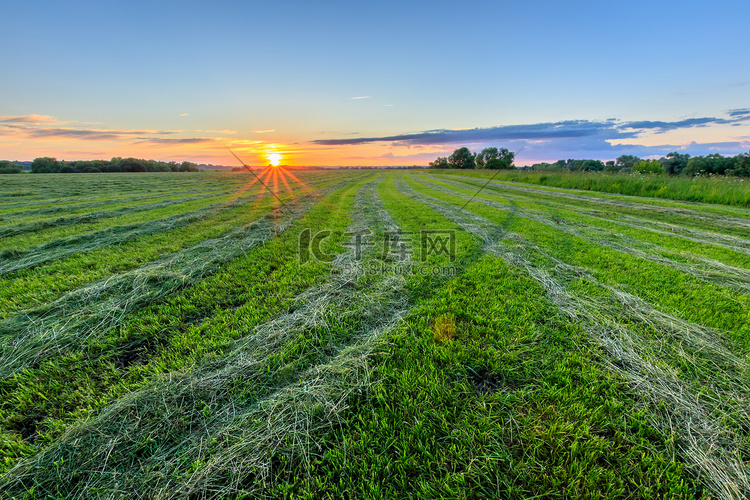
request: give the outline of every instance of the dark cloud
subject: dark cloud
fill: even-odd
[[[679,129],[706,126],[710,124],[724,124],[731,123],[731,120],[707,117],[705,118],[695,118],[672,122],[656,121],[643,121],[627,122],[622,125],[624,128],[633,129],[646,129],[655,130],[658,132],[664,132]]]
[[[459,130],[444,129],[377,137],[322,139],[312,141],[313,145],[342,146],[381,142],[391,142],[398,146],[419,145],[473,144],[501,140],[505,141],[520,140],[529,141],[586,138],[596,138],[604,140],[618,140],[635,138],[646,132],[662,133],[673,130],[708,126],[714,124],[737,124],[750,120],[750,109],[738,109],[728,112],[729,118],[701,117],[669,122],[665,121],[639,121],[621,122],[611,119],[605,121],[573,120],[521,125],[515,125]]]
[[[464,145],[480,151],[483,147],[503,145],[513,151],[524,150],[518,158],[518,164],[572,158],[614,159],[623,154],[631,154],[643,157],[662,156],[673,151],[687,152],[693,155],[703,155],[717,153],[734,155],[748,150],[748,142],[694,143],[686,145],[665,144],[653,146],[638,144],[626,144],[648,133],[663,133],[668,131],[727,124],[740,125],[750,120],[750,108],[731,110],[726,118],[703,117],[674,121],[640,121],[622,122],[612,119],[604,121],[574,120],[546,123],[478,128],[463,130],[436,130],[378,137],[324,139],[311,141],[320,146],[334,147],[372,143],[389,143],[393,147],[420,148],[428,146],[433,150],[431,154],[419,153],[405,157],[416,160],[448,154],[458,145]],[[444,153],[434,153],[434,147],[443,148]]]
[[[395,142],[403,144],[422,145],[457,144],[469,144],[495,140],[518,140],[568,139],[582,137],[602,136],[613,139],[621,139],[635,137],[638,133],[619,130],[614,122],[599,122],[583,120],[570,120],[561,122],[503,126],[460,130],[450,130],[446,129],[379,137],[358,138],[327,139],[311,141],[315,144],[332,146],[349,145],[356,145],[377,142]]]

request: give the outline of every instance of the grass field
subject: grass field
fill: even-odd
[[[750,495],[750,215],[743,183],[726,182],[701,199],[642,187],[640,197],[584,185],[589,175],[552,188],[538,178],[490,178],[485,172],[397,171],[265,171],[267,188],[247,173],[12,175],[0,185],[0,498],[745,498]]]

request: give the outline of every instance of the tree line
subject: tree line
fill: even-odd
[[[612,161],[603,162],[599,160],[560,160],[554,163],[539,163],[532,165],[531,169],[536,170],[571,171],[597,171],[631,173],[629,172],[693,176],[700,175],[720,175],[750,177],[750,153],[744,153],[732,157],[715,154],[704,156],[693,156],[676,152],[672,152],[658,159],[643,159],[633,155],[623,155]]]
[[[17,163],[11,162],[7,160],[0,160],[0,174],[9,174],[22,173],[23,167]]]
[[[95,160],[59,161],[55,158],[47,157],[42,157],[32,160],[31,167],[31,173],[69,173],[134,172],[198,172],[197,164],[186,161],[179,163],[174,161],[170,162],[132,158],[125,158],[115,157],[110,160]]]
[[[703,156],[693,156],[676,152],[672,152],[659,159],[643,159],[633,155],[623,155],[614,160],[605,162],[592,159],[575,159],[559,160],[553,163],[541,162],[525,168],[533,170],[567,171],[574,172],[608,172],[661,174],[694,176],[699,175],[720,175],[750,177],[750,153],[743,153],[732,157],[715,154]],[[439,157],[428,165],[433,168],[468,169],[513,169],[514,154],[505,148],[486,148],[478,153],[473,153],[466,147],[461,147],[448,157]]]
[[[515,154],[504,147],[499,149],[495,147],[486,148],[478,153],[473,153],[466,147],[457,148],[449,157],[438,157],[436,161],[430,162],[430,167],[437,168],[476,169],[512,169]]]

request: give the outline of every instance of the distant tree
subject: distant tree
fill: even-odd
[[[620,169],[616,166],[615,161],[611,160],[606,162],[604,170],[608,172],[615,172],[619,170]]]
[[[466,147],[462,147],[455,150],[448,158],[448,162],[451,164],[452,168],[463,169],[472,169],[476,168],[475,155]]]
[[[634,172],[649,174],[661,174],[665,172],[659,160],[641,160],[632,167]]]
[[[682,173],[690,176],[694,176],[700,173],[708,172],[708,166],[705,158],[701,156],[691,157],[688,161],[687,166],[683,169]]]
[[[514,153],[505,148],[498,149],[498,148],[493,147],[491,148],[485,148],[482,152],[477,155],[477,165],[479,168],[494,169],[513,169]]]
[[[130,157],[130,158],[121,159],[116,163],[119,165],[123,172],[146,172],[147,164],[145,160]]]
[[[23,169],[20,165],[14,163],[7,160],[0,160],[0,174],[8,174],[21,173]]]
[[[91,168],[95,168],[93,162],[91,161],[77,161],[74,166],[74,170],[78,172],[83,172],[87,170],[85,169]],[[65,171],[65,168],[63,168],[63,171]]]
[[[620,167],[620,169],[625,168],[632,169],[637,162],[642,161],[642,159],[636,156],[632,155],[622,155],[616,159],[616,166]]]
[[[452,167],[449,163],[448,159],[445,157],[439,157],[434,161],[429,163],[430,167],[435,168],[439,168],[444,169]]]
[[[515,155],[516,154],[505,148],[501,148],[498,152],[496,157],[492,158],[486,160],[485,165],[485,169],[492,169],[496,170],[501,169],[512,169]]]
[[[681,173],[687,166],[690,156],[689,154],[681,154],[677,152],[672,152],[659,160],[666,173],[670,175],[676,175]]]
[[[180,164],[179,171],[182,172],[194,172],[198,171],[197,164],[188,161],[184,161]]]
[[[732,174],[740,176],[750,176],[750,152],[738,155],[734,157],[734,166]]]
[[[118,173],[123,171],[119,161],[114,163],[106,162],[106,164],[104,164],[98,167],[103,172],[114,173]]]
[[[476,155],[476,162],[477,168],[484,168],[487,161],[498,158],[499,153],[498,148],[494,147],[489,147],[491,148],[486,148]]]
[[[49,157],[40,157],[33,160],[31,165],[31,169],[33,173],[55,173],[59,172],[62,166],[55,158]]]

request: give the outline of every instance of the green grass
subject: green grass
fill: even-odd
[[[60,436],[66,424],[89,415],[115,397],[142,385],[157,374],[187,368],[199,361],[221,352],[231,341],[241,337],[257,322],[281,311],[304,288],[325,276],[328,267],[318,262],[302,267],[296,260],[297,243],[301,227],[322,227],[325,221],[331,222],[330,213],[337,210],[345,211],[351,203],[352,189],[351,185],[334,193],[270,245],[255,248],[221,272],[200,282],[160,304],[155,304],[133,315],[107,335],[66,355],[58,356],[6,379],[0,384],[4,403],[1,407],[5,423],[6,459],[13,457],[13,452],[25,454],[30,452],[17,438],[23,435],[33,436],[34,450]],[[77,391],[69,392],[69,387],[76,387]]]
[[[745,184],[705,180],[703,198],[690,198],[679,179],[653,178],[604,193],[605,188],[566,176],[556,188],[506,172],[482,189],[490,172],[346,172],[296,173],[302,181],[323,196],[304,198],[311,191],[293,181],[295,215],[272,212],[275,201],[268,193],[246,190],[247,202],[170,229],[147,231],[128,239],[102,238],[81,253],[54,255],[53,245],[29,247],[41,261],[5,274],[0,282],[0,356],[0,498],[175,497],[218,498],[744,498],[749,494],[750,416],[749,356],[750,212],[741,207]],[[103,232],[119,222],[147,225],[160,217],[158,203],[220,191],[237,192],[253,178],[247,174],[144,175],[96,177],[87,185],[41,175],[0,187],[5,228],[26,226],[28,238],[45,239],[45,222],[119,210],[133,211],[96,220]],[[455,234],[455,256],[420,251],[421,230]],[[319,231],[332,231],[322,244],[334,261],[299,261],[299,243]],[[51,229],[52,242],[79,237],[74,224]],[[405,252],[384,252],[383,238],[400,232]],[[249,230],[264,236],[238,251]],[[671,194],[655,191],[650,181],[666,182]]]

